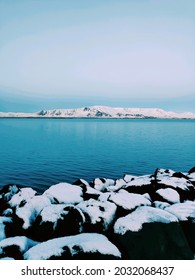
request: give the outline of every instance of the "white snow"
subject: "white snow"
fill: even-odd
[[[189,219],[187,218],[192,218],[194,221],[195,223],[195,201],[187,201],[183,203],[178,203],[166,208],[165,210],[171,213],[177,217],[180,221],[186,221]]]
[[[18,207],[16,210],[16,215],[22,219],[24,221],[23,228],[26,229],[30,226],[32,225],[38,215],[42,210],[45,207],[51,204],[51,202],[49,198],[45,196],[41,195],[39,196],[35,196],[30,200],[22,207]]]
[[[51,201],[54,199],[58,201],[60,203],[71,204],[75,204],[80,202],[84,199],[82,198],[83,192],[81,187],[76,185],[72,185],[68,183],[58,183],[60,184],[53,185],[48,189],[45,191],[43,195],[48,197],[52,200]]]
[[[77,255],[77,249],[75,249],[75,246],[79,246],[84,253],[88,253],[90,252],[94,253],[98,252],[104,255],[109,255],[107,254],[113,255],[120,258],[122,256],[116,246],[111,243],[104,235],[95,233],[84,233],[77,235],[58,238],[53,239],[42,243],[35,246],[30,249],[25,253],[24,258],[28,260],[46,260],[53,256],[60,256],[64,251],[63,247],[67,246],[69,248],[72,255]]]
[[[123,208],[128,210],[132,210],[137,207],[142,205],[146,205],[150,206],[151,204],[151,202],[146,198],[142,195],[139,194],[129,193],[126,191],[122,189],[121,191],[120,189],[118,193],[112,193],[109,198],[109,201],[111,201],[115,203],[117,205],[123,207]]]
[[[155,192],[160,195],[160,196],[166,200],[171,203],[179,203],[180,201],[180,197],[177,191],[173,189],[169,188],[165,188],[167,189],[160,189]]]
[[[9,203],[11,207],[15,207],[19,206],[22,201],[25,201],[26,202],[32,199],[32,197],[34,197],[36,193],[36,191],[31,188],[24,188],[19,191],[19,192],[12,196],[11,201],[10,199]]]
[[[0,242],[0,254],[4,253],[3,252],[3,249],[6,247],[14,245],[18,246],[20,248],[20,252],[23,253],[25,252],[32,247],[38,244],[38,242],[34,241],[33,240],[28,238],[24,236],[16,236],[14,237],[10,237],[5,239],[1,241]]]
[[[12,221],[12,219],[8,217],[0,217],[0,241],[6,238],[5,231],[5,223],[11,223]]]
[[[178,219],[173,215],[163,210],[156,208],[155,208],[148,206],[143,206],[136,208],[133,212],[124,217],[118,219],[115,224],[114,227],[114,232],[118,234],[124,235],[127,231],[137,232],[140,231],[145,223],[152,223],[156,222],[165,223],[178,222]]]
[[[89,201],[84,201],[78,204],[77,207],[81,209],[83,213],[86,213],[90,218],[90,222],[93,224],[95,224],[99,222],[102,222],[103,225],[105,230],[107,229],[113,220],[114,219],[117,207],[116,206],[114,203],[106,201],[99,201],[92,199],[87,200]]]

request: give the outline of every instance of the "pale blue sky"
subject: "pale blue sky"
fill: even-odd
[[[0,111],[35,111],[40,109],[67,108],[94,105],[101,105],[131,107],[159,107],[169,110],[195,112],[195,0],[68,0],[0,0]]]

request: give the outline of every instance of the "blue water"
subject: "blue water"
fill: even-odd
[[[153,120],[149,119],[141,120],[78,119],[0,119],[0,187],[6,184],[14,183],[33,187],[41,192],[53,184],[64,181],[72,183],[78,178],[82,178],[89,181],[96,177],[117,178],[122,178],[124,173],[139,175],[150,174],[154,172],[157,167],[170,168],[174,170],[186,172],[195,165],[195,121],[191,120]]]

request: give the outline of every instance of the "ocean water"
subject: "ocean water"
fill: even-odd
[[[175,120],[137,119],[132,120],[124,119],[39,119],[0,119],[0,187],[10,183],[19,184],[26,186],[30,186],[41,192],[42,192],[50,186],[59,182],[68,182],[72,183],[79,178],[90,181],[97,177],[116,178],[122,178],[125,173],[137,175],[152,174],[157,167],[166,168],[170,168],[176,171],[180,171],[187,172],[191,167],[195,166],[195,120]]]

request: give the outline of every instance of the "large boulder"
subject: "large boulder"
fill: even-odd
[[[116,182],[112,179],[100,178],[95,178],[90,184],[91,186],[97,190],[103,192],[108,190],[106,189],[110,186],[113,186],[115,183]]]
[[[145,176],[140,176],[133,179],[129,182],[123,188],[127,191],[131,193],[143,194],[146,193],[152,194],[154,191],[155,190],[154,177],[153,175],[143,175]]]
[[[18,260],[22,260],[23,258],[23,254],[29,249],[34,246],[38,244],[38,242],[36,242],[24,236],[15,236],[17,237],[12,237],[4,239],[5,240],[0,241],[0,258],[6,257],[10,257],[15,259]]]
[[[93,199],[89,199],[91,200],[80,202],[77,206],[84,214],[86,218],[86,221],[84,226],[84,230],[87,232],[103,232],[109,229],[109,228],[112,224],[115,218],[116,210],[117,208],[115,204],[111,202],[107,201],[97,201]]]
[[[6,233],[6,225],[8,225],[12,223],[12,219],[9,217],[3,217],[5,216],[1,217],[0,215],[0,241],[4,239],[5,239],[7,234]]]
[[[120,252],[115,245],[110,242],[104,235],[95,233],[84,233],[76,235],[52,239],[41,243],[33,247],[27,251],[24,255],[24,259],[29,260],[69,260],[73,259],[80,260],[99,260],[97,259],[103,260],[120,259],[121,257]]]
[[[89,200],[90,198],[97,199],[98,199],[98,198],[101,193],[101,191],[94,189],[96,188],[91,187],[89,183],[86,180],[80,179],[76,181],[72,184],[75,185],[76,185],[82,188],[83,195],[83,199],[85,200]]]
[[[173,204],[175,203],[179,203],[180,201],[180,197],[179,193],[175,190],[171,188],[166,188],[164,189],[158,189],[156,192],[156,196],[157,200]]]
[[[117,217],[120,217],[126,215],[130,212],[134,210],[136,208],[140,206],[144,206],[145,205],[149,206],[151,205],[151,201],[143,195],[138,194],[130,193],[123,189],[122,189],[115,193],[111,193],[108,199],[109,201],[114,202],[117,206]]]
[[[165,210],[176,216],[180,222],[186,237],[193,252],[195,253],[195,201],[186,201],[183,203],[178,203],[165,208]]]
[[[28,197],[28,199],[24,200],[20,199],[20,197],[16,198],[18,199],[11,198],[14,199],[11,204],[14,204],[14,211],[12,215],[12,218],[13,222],[7,225],[6,230],[6,235],[10,237],[12,236],[21,235],[31,236],[31,231],[33,230],[33,226],[36,219],[38,215],[42,210],[45,207],[51,204],[51,202],[49,198],[45,196],[41,195],[36,195],[38,196],[32,196],[32,198]]]
[[[195,186],[195,167],[194,167],[190,169],[186,175],[193,185]]]
[[[193,259],[193,255],[190,249],[187,241],[178,221],[176,217],[166,211],[148,206],[142,206],[137,208],[131,213],[124,217],[118,219],[114,226],[114,234],[117,246],[127,259],[147,260],[151,259],[157,259],[155,260],[164,259]]]
[[[22,188],[24,189],[20,189],[17,193],[13,195],[11,199],[9,201],[9,206],[12,208],[22,207],[23,205],[29,201],[36,195],[36,191],[31,188]]]
[[[33,226],[33,235],[36,240],[43,241],[54,238],[59,237],[81,233],[83,229],[83,225],[85,221],[85,217],[81,210],[77,207],[73,205],[57,204],[52,204],[43,208],[43,210],[39,213]]]
[[[14,185],[7,185],[3,187],[0,191],[0,216],[3,212],[3,211],[9,207],[9,204],[8,203],[14,195],[18,192],[19,192],[20,188],[18,186]]]
[[[76,204],[82,201],[83,199],[83,192],[81,187],[77,185],[72,185],[68,183],[58,183],[60,184],[53,185],[43,193],[43,196],[45,196],[49,197],[52,202],[55,203],[74,204]]]

